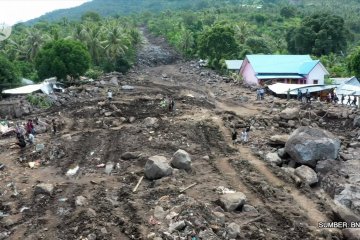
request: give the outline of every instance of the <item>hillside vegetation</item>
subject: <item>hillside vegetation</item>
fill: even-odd
[[[78,7],[67,10],[55,11],[28,23],[15,25],[10,38],[0,43],[0,52],[4,66],[12,65],[6,73],[10,78],[0,82],[2,88],[17,84],[20,77],[41,80],[45,76],[59,76],[65,81],[77,76],[83,74],[84,69],[74,72],[64,59],[70,58],[74,61],[85,61],[86,57],[76,59],[71,56],[55,55],[54,52],[62,52],[62,50],[46,50],[49,56],[39,55],[44,46],[74,46],[78,43],[58,43],[58,41],[80,41],[80,47],[89,53],[90,63],[79,63],[79,66],[87,66],[86,76],[95,78],[103,73],[114,71],[127,72],[135,62],[136,50],[141,42],[141,37],[137,27],[146,26],[154,35],[163,37],[186,58],[203,58],[209,60],[209,66],[220,71],[224,68],[224,59],[243,59],[246,54],[310,54],[315,58],[320,59],[328,69],[332,77],[344,77],[360,72],[354,62],[360,52],[358,48],[360,36],[360,29],[356,12],[360,9],[360,4],[354,0],[338,1],[282,0],[254,1],[229,0],[225,1],[205,0],[194,1],[158,0],[94,0]],[[52,59],[56,56],[56,63],[47,65],[48,61],[40,59]],[[53,74],[52,69],[57,69]]]

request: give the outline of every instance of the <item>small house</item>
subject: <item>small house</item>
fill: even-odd
[[[239,73],[243,78],[244,82],[250,85],[258,85],[279,83],[300,84],[319,84],[323,86],[325,75],[329,75],[329,73],[319,60],[314,60],[308,55],[247,55],[242,64]]]

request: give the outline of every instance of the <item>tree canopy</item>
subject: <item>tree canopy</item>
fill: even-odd
[[[46,78],[55,76],[59,79],[65,80],[68,75],[72,78],[75,78],[85,73],[90,65],[90,56],[84,45],[77,41],[71,40],[56,40],[48,43],[41,49],[36,58],[36,68],[38,72],[40,78]]]
[[[346,49],[347,43],[346,35],[347,31],[344,22],[343,18],[338,16],[327,13],[321,13],[317,14],[314,14],[303,19],[300,26],[289,31],[286,38],[288,44],[288,48],[289,52],[297,54],[312,54],[317,56],[326,55],[330,53],[340,53],[341,51]]]
[[[20,80],[17,74],[16,69],[13,63],[12,63],[4,56],[0,54],[0,90],[4,88],[6,88],[19,84]]]
[[[217,24],[212,27],[207,29],[200,35],[198,44],[199,50],[199,55],[204,58],[209,58],[211,62],[215,59],[219,60],[224,58],[228,59],[234,57],[232,56],[237,55],[238,49],[238,45],[234,37],[235,33],[233,29],[229,25]]]

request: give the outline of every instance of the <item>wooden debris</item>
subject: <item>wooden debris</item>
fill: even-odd
[[[180,194],[181,193],[194,186],[198,184],[196,183],[194,183],[190,185],[189,186],[184,188],[185,189],[180,190]]]
[[[139,180],[137,184],[133,190],[133,192],[136,192],[138,188],[144,177],[143,175]]]

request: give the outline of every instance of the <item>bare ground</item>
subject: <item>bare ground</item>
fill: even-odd
[[[206,79],[186,69],[187,63],[175,63],[141,69],[124,77],[135,87],[134,91],[116,93],[113,104],[122,112],[117,116],[105,117],[99,114],[98,102],[103,101],[105,90],[97,97],[71,102],[66,106],[54,108],[42,113],[43,117],[56,117],[64,122],[59,134],[52,136],[48,134],[37,135],[37,143],[45,143],[45,150],[39,154],[29,147],[22,152],[18,149],[9,147],[14,139],[5,138],[0,141],[0,162],[7,166],[0,174],[0,212],[5,215],[1,218],[0,233],[8,233],[8,239],[92,239],[147,239],[148,233],[155,232],[158,236],[166,223],[159,224],[150,221],[155,205],[178,212],[191,211],[198,220],[203,222],[193,227],[197,234],[204,229],[212,229],[217,235],[212,239],[225,239],[221,233],[225,227],[211,223],[211,213],[219,210],[218,201],[219,195],[214,189],[220,186],[243,192],[247,197],[247,203],[257,210],[250,212],[225,212],[226,223],[235,222],[241,226],[240,239],[343,239],[341,232],[336,229],[323,230],[317,228],[318,221],[331,221],[334,217],[326,201],[327,195],[313,194],[317,190],[300,189],[292,182],[280,177],[276,171],[256,156],[251,149],[253,139],[261,138],[263,131],[253,131],[249,144],[232,146],[229,127],[226,120],[227,113],[250,120],[263,109],[262,105],[254,105],[251,100],[240,100],[233,96],[245,96],[253,99],[253,92],[238,85],[230,85],[222,81],[215,84],[208,84]],[[192,155],[194,169],[190,172],[177,171],[173,176],[154,181],[144,179],[134,194],[132,190],[143,173],[143,169],[148,157],[159,154],[169,158],[177,149],[184,149]],[[162,96],[172,94],[176,101],[176,110],[173,114],[159,107]],[[52,195],[34,194],[34,186],[41,182],[54,184],[55,190]],[[158,127],[146,127],[143,120],[147,117],[156,117],[160,123]],[[98,165],[112,162],[116,166],[109,175]],[[120,156],[126,152],[135,152],[140,156],[135,159],[123,160]],[[42,160],[42,165],[36,169],[29,169],[27,161]],[[67,170],[79,165],[80,171],[74,176],[65,176]],[[75,205],[76,196],[84,196],[88,202],[82,206]],[[119,121],[119,117],[136,117],[133,123]],[[198,184],[181,194],[179,190],[193,183]],[[103,107],[109,109],[109,104]]]

